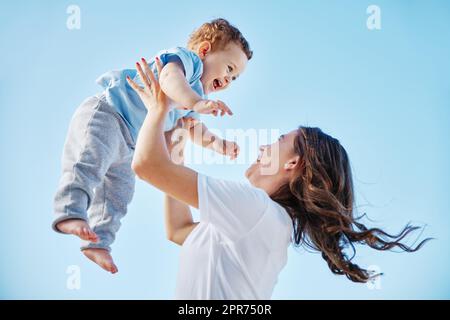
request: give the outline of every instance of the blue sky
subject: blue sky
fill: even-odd
[[[105,71],[129,67],[142,56],[150,57],[160,49],[185,45],[189,33],[205,21],[223,16],[241,29],[255,53],[246,71],[230,89],[217,97],[228,103],[236,115],[225,119],[204,119],[210,127],[220,129],[276,129],[284,133],[300,125],[318,126],[341,141],[349,153],[352,164],[359,212],[368,214],[374,226],[381,226],[390,232],[397,232],[409,221],[426,227],[423,235],[437,238],[418,252],[412,254],[375,251],[358,246],[357,262],[362,266],[376,265],[385,275],[376,290],[331,274],[320,255],[290,248],[288,264],[281,274],[273,295],[273,299],[450,299],[450,236],[450,174],[448,166],[450,158],[450,84],[450,4],[446,1],[403,0],[391,1],[232,1],[220,2],[174,1],[158,7],[161,2],[132,0],[121,2],[97,1],[17,1],[0,3],[0,144],[2,152],[0,171],[0,253],[0,298],[38,299],[169,299],[173,296],[178,265],[179,248],[165,240],[161,193],[142,182],[137,183],[136,193],[113,248],[113,254],[120,271],[113,277],[86,260],[79,251],[77,240],[51,232],[52,200],[59,178],[61,153],[69,121],[76,107],[87,97],[100,91],[94,80]],[[231,165],[192,165],[196,170],[212,176],[240,180],[248,163]],[[71,31],[66,27],[67,7],[73,4],[81,8],[81,29]],[[366,8],[373,3],[381,8],[381,30],[368,30]],[[80,290],[67,289],[67,267],[77,265],[81,273]]]

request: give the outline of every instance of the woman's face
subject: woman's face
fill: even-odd
[[[287,134],[281,135],[278,140],[270,145],[266,145],[260,146],[259,155],[255,162],[246,170],[246,177],[253,186],[264,189],[269,195],[280,187],[289,180],[289,172],[297,163],[292,161],[298,161],[298,156],[294,149],[294,141],[297,135],[298,130],[293,130]]]

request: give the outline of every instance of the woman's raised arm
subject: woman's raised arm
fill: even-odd
[[[177,165],[171,161],[165,140],[163,129],[165,118],[169,110],[168,100],[155,78],[146,61],[142,58],[143,69],[138,61],[136,66],[145,88],[142,88],[129,78],[127,79],[129,84],[138,94],[146,107],[148,112],[138,136],[132,166],[133,170],[139,178],[146,181],[170,196],[195,208],[198,208],[197,172],[181,165]],[[162,68],[160,60],[156,59],[158,74]]]

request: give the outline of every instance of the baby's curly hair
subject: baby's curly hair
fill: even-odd
[[[253,51],[250,50],[249,44],[240,31],[225,19],[219,18],[220,19],[215,19],[210,22],[205,23],[191,34],[188,43],[188,49],[192,50],[203,41],[210,41],[213,51],[225,48],[229,43],[234,42],[241,46],[249,61],[253,55]]]

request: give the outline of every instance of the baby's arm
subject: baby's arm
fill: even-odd
[[[203,114],[209,114],[218,115],[219,113],[223,115],[227,113],[229,115],[233,114],[226,104],[220,101],[205,100],[192,89],[186,79],[183,66],[180,61],[173,61],[166,64],[163,68],[160,75],[159,82],[162,90],[169,98],[177,103],[183,109],[190,109]]]
[[[179,62],[168,62],[163,68],[160,75],[159,82],[162,90],[167,96],[178,104],[185,108],[192,109],[194,105],[198,102],[202,100],[202,97],[195,92],[190,86],[185,77],[183,65]]]
[[[210,149],[220,154],[229,156],[233,160],[238,156],[239,152],[239,146],[233,141],[229,141],[222,139],[210,131],[205,124],[197,120],[192,120],[192,124],[189,128],[189,131],[191,139],[194,143],[208,149]]]

